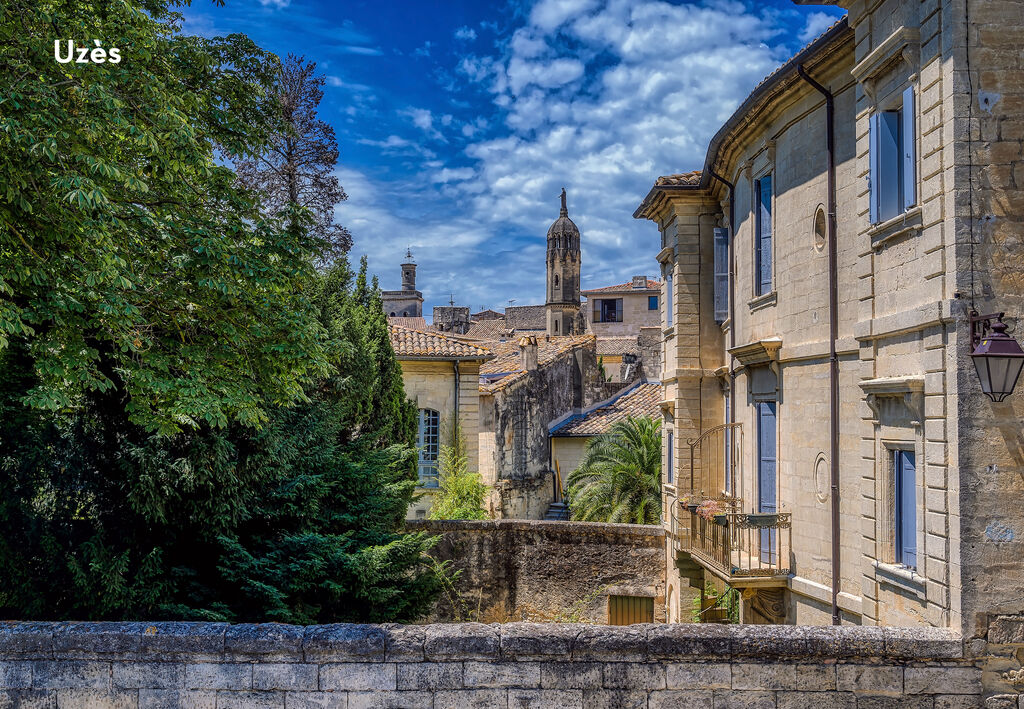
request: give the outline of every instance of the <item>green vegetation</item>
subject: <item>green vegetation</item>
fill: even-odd
[[[346,234],[322,222],[323,202],[308,209],[295,198],[276,204],[267,191],[246,189],[217,155],[253,159],[299,127],[281,108],[280,64],[242,35],[212,40],[178,34],[171,1],[92,3],[11,0],[0,19],[0,257],[0,596],[0,617],[49,619],[177,618],[304,623],[414,619],[429,609],[442,583],[425,554],[433,538],[399,533],[414,490],[415,410],[406,399],[375,282],[368,285],[365,264],[354,274],[340,249]],[[58,64],[41,36],[116,38],[125,60],[118,64]],[[313,264],[331,261],[331,268],[319,274]]]
[[[567,481],[567,500],[574,520],[604,522],[646,524],[659,524],[661,516],[660,477],[661,445],[660,422],[644,417],[630,417],[615,424],[608,433],[597,437],[588,444],[584,457],[578,468],[571,473]]]
[[[431,507],[427,517],[437,520],[447,519],[478,520],[487,518],[484,503],[489,489],[482,481],[482,476],[477,472],[469,471],[467,446],[460,422],[454,415],[446,426],[446,442],[441,445],[439,452],[439,476],[438,489],[431,499]]]

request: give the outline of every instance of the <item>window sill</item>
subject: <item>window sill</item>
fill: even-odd
[[[675,333],[675,326],[663,327],[663,333],[664,339],[667,339],[673,337]]]
[[[867,233],[871,240],[872,249],[880,248],[889,241],[920,231],[922,227],[922,210],[921,206],[916,206],[886,221],[872,226]]]
[[[898,590],[912,594],[922,600],[926,600],[926,580],[914,570],[905,566],[874,561],[872,564],[875,570],[876,578],[880,583],[888,585]]]
[[[775,306],[777,302],[777,291],[773,290],[771,292],[758,296],[748,301],[748,307],[751,313],[764,308]]]

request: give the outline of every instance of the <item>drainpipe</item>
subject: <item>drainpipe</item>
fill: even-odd
[[[454,414],[456,421],[458,421],[459,413],[460,383],[460,377],[459,360],[453,361],[454,381]]]
[[[730,182],[710,168],[709,173],[713,178],[718,180],[729,188],[729,233],[728,250],[729,272],[728,283],[729,287],[728,300],[730,327],[730,348],[735,347],[736,341],[735,335],[736,327],[734,304],[734,251],[733,244],[735,233],[735,223],[734,219],[735,209],[734,184]],[[734,423],[736,414],[735,399],[735,379],[733,363],[730,356],[729,375],[730,379],[729,400],[729,423]],[[733,490],[734,496],[737,491]]]
[[[809,76],[802,65],[797,65],[799,76],[825,97],[827,129],[827,205],[828,219],[827,224],[829,283],[830,363],[830,454],[832,565],[832,625],[841,625],[841,618],[838,606],[838,597],[840,581],[840,538],[839,437],[839,365],[836,347],[838,336],[838,269],[837,260],[835,159],[834,120],[834,99],[832,93]]]

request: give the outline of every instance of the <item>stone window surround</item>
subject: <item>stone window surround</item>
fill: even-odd
[[[751,259],[750,288],[751,297],[747,302],[751,311],[775,305],[777,299],[776,266],[777,241],[776,234],[777,210],[775,162],[775,140],[766,140],[764,148],[744,167],[749,180],[751,237],[750,246]],[[771,216],[771,278],[772,288],[767,293],[757,294],[757,247],[759,239],[757,232],[757,210],[758,198],[755,185],[763,177],[770,177],[772,193]]]

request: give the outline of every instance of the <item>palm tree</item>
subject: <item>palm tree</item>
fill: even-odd
[[[661,446],[660,422],[648,417],[630,417],[611,426],[610,432],[599,436],[589,443],[581,463],[570,475],[567,482],[567,496],[573,520],[641,524],[659,524],[661,516],[660,481]]]

